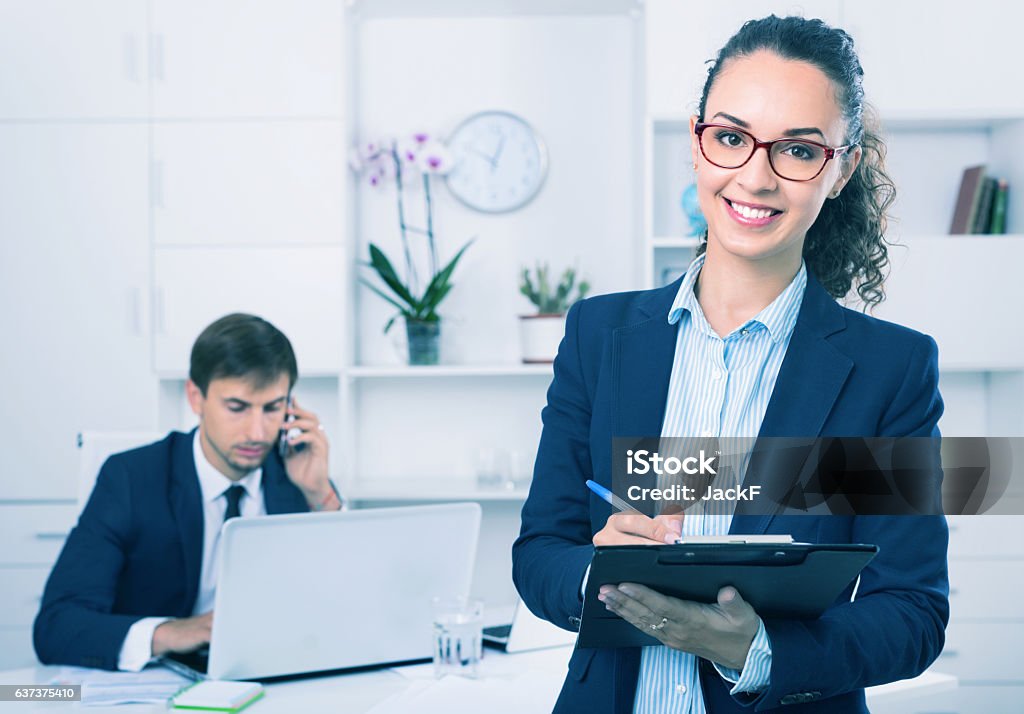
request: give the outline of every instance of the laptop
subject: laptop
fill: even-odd
[[[487,627],[483,631],[483,640],[486,645],[510,653],[568,645],[575,643],[577,632],[564,630],[534,615],[520,599],[517,603],[511,624]]]
[[[164,658],[168,667],[213,679],[264,680],[306,674],[425,661],[432,658],[432,597],[469,594],[482,512],[476,502],[230,519],[223,527],[211,641],[206,658],[201,652]]]

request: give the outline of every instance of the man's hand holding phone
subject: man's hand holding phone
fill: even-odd
[[[312,511],[337,510],[342,506],[328,478],[328,443],[322,426],[315,414],[300,407],[295,399],[291,397],[282,431],[282,456],[288,478],[299,488]]]

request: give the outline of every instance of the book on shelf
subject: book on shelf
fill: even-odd
[[[986,166],[982,165],[967,167],[963,173],[958,196],[950,229],[950,235],[970,234],[977,216],[980,196],[984,181]]]
[[[975,216],[970,232],[974,234],[985,234],[990,233],[990,227],[993,203],[997,182],[995,178],[986,175],[983,179],[979,189],[977,210]]]
[[[989,231],[993,234],[1006,234],[1006,219],[1008,195],[1008,181],[1004,179],[999,179],[997,185],[995,196],[993,200],[992,216]]]
[[[951,235],[976,234],[1004,234],[1006,230],[1006,218],[1008,194],[1008,182],[1001,178],[986,175],[987,166],[983,165],[967,167],[963,173],[950,230]]]

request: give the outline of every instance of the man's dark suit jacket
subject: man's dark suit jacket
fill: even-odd
[[[681,281],[665,288],[591,298],[571,308],[543,414],[543,430],[530,494],[523,508],[521,533],[513,547],[513,573],[517,589],[532,612],[566,629],[577,629],[581,607],[580,586],[593,552],[592,536],[604,526],[612,509],[584,486],[591,478],[611,489],[611,437],[660,435],[678,331],[666,318]],[[770,687],[757,695],[730,695],[728,686],[706,660],[699,663],[706,709],[713,714],[748,711],[818,712],[832,714],[867,712],[863,687],[918,675],[940,654],[948,618],[947,529],[943,516],[734,516],[731,533],[791,534],[797,542],[878,543],[881,552],[863,572],[855,602],[850,602],[852,584],[817,621],[764,620],[772,652]],[[760,430],[760,436],[936,436],[942,405],[938,392],[937,348],[931,337],[840,307],[810,273],[798,319]],[[640,664],[640,648],[579,649],[573,654],[555,713],[621,714],[632,711]]]
[[[193,433],[172,432],[160,442],[111,456],[103,465],[87,504],[65,544],[46,585],[39,614],[34,622],[34,645],[39,660],[44,663],[115,669],[126,634],[133,623],[146,616],[190,617],[198,594],[204,534],[203,505],[193,453]],[[288,479],[279,456],[273,451],[263,464],[262,487],[267,514],[306,512],[309,508],[299,489]]]

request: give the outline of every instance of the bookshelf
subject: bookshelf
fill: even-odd
[[[346,275],[345,345],[349,345],[338,383],[341,435],[331,448],[342,491],[359,508],[445,500],[479,501],[483,516],[474,590],[491,605],[514,603],[510,554],[541,431],[541,414],[553,372],[550,365],[520,365],[519,316],[531,311],[518,289],[519,267],[546,260],[555,271],[573,265],[601,293],[642,286],[639,193],[634,184],[643,109],[637,95],[642,16],[635,0],[570,0],[488,3],[448,0],[427,4],[403,0],[355,0],[349,8],[353,37],[347,65],[351,70],[352,140],[427,130],[445,137],[463,118],[487,108],[511,111],[531,122],[546,143],[552,163],[542,191],[520,211],[488,216],[464,208],[439,181],[432,185],[435,227],[442,259],[476,235],[454,275],[452,292],[442,305],[441,365],[415,368],[404,364],[401,320],[385,335],[381,331],[393,310],[359,283],[361,261],[371,240],[391,256],[400,255],[393,185],[377,192],[352,179],[350,188],[351,224],[347,232],[354,266]],[[476,476],[485,452],[500,452],[506,476],[518,484],[512,489],[479,487]],[[421,194],[414,185],[406,195],[407,222],[421,226]],[[593,146],[602,146],[602,170],[593,170]]]
[[[1005,329],[999,306],[1024,305],[1024,298],[1016,272],[1024,258],[1024,116],[979,114],[931,117],[897,116],[884,121],[883,132],[888,148],[888,168],[898,190],[888,237],[897,244],[890,249],[891,271],[887,286],[887,299],[872,314],[910,326],[933,335],[939,343],[942,369],[956,372],[1024,370],[1024,344],[1015,331]],[[698,240],[688,235],[688,222],[679,203],[684,188],[694,180],[690,159],[688,118],[680,115],[648,116],[645,129],[645,243],[647,250],[647,285],[664,285],[692,260]],[[1010,181],[1007,235],[946,235],[964,166],[986,163],[992,173]]]

